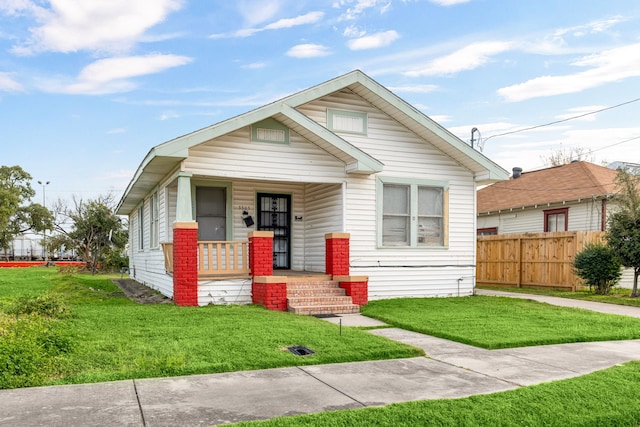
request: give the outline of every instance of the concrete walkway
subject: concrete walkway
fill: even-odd
[[[137,426],[203,426],[289,415],[381,405],[405,401],[459,397],[497,392],[559,379],[574,377],[640,358],[640,340],[568,344],[498,350],[486,350],[395,328],[373,329],[371,333],[423,348],[431,358],[416,358],[311,366],[168,378],[130,380],[107,383],[0,390],[0,426]],[[376,321],[357,314],[325,319],[346,326],[377,325]]]

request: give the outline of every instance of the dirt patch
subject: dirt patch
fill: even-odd
[[[163,304],[172,303],[174,302],[156,290],[150,288],[132,279],[114,279],[113,281],[124,293],[128,298],[140,304]]]

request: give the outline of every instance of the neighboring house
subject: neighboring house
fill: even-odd
[[[477,231],[479,235],[564,231],[605,231],[607,216],[611,209],[611,199],[615,192],[615,179],[617,171],[583,161],[577,161],[565,165],[527,172],[522,172],[521,168],[514,168],[512,178],[480,189],[477,195]]]
[[[282,285],[284,274],[327,273],[351,294],[350,286],[365,284],[358,305],[374,298],[464,295],[473,293],[475,261],[475,187],[509,178],[506,171],[360,71],[354,71],[275,102],[154,147],[143,160],[118,205],[117,213],[130,217],[130,273],[133,278],[186,305],[262,302],[269,294],[281,298],[280,291],[264,291],[272,284]],[[271,308],[287,309],[274,303]]]
[[[477,196],[477,235],[484,235],[570,231],[606,231],[608,216],[615,210],[616,204],[614,196],[616,192],[615,180],[617,171],[607,167],[600,166],[584,161],[575,161],[568,164],[524,173],[520,168],[513,168],[513,175],[510,180],[496,183],[479,190]],[[629,269],[624,270],[620,285],[626,287],[632,284],[633,274]]]

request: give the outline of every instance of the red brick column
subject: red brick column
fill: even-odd
[[[249,243],[249,265],[252,276],[273,276],[273,231],[254,231],[248,233]]]
[[[198,306],[198,273],[197,256],[198,224],[195,222],[175,222],[173,232],[173,299],[178,306]]]
[[[353,304],[362,305],[366,305],[368,302],[368,276],[334,276],[332,280],[338,281],[340,287],[345,289],[346,295],[351,296]]]
[[[262,305],[270,310],[279,311],[287,311],[287,300],[286,277],[278,276],[254,276],[252,286],[252,297],[253,303]]]
[[[349,243],[350,235],[349,233],[328,233],[325,235],[326,247],[325,261],[326,265],[326,274],[331,275],[349,275],[350,261]]]

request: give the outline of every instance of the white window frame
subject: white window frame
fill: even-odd
[[[154,192],[151,196],[149,200],[149,208],[150,216],[149,220],[150,242],[150,249],[159,248],[159,223],[158,212],[159,212],[158,205],[158,193]]]
[[[442,181],[411,179],[387,177],[378,177],[376,190],[377,210],[377,244],[379,248],[407,249],[421,249],[444,248],[448,247],[448,236],[449,232],[448,227],[448,202],[449,185],[447,181]],[[408,215],[409,219],[407,240],[405,243],[393,244],[385,243],[384,238],[384,225],[385,217],[391,217],[395,214],[384,213],[384,189],[385,185],[392,186],[403,186],[408,188],[409,194],[409,210]],[[442,192],[442,207],[441,236],[440,243],[435,245],[430,242],[419,238],[419,229],[420,217],[425,217],[425,215],[419,215],[418,194],[418,190],[423,187],[440,189]],[[440,217],[438,214],[434,217]]]
[[[367,113],[363,112],[352,111],[333,109],[327,109],[327,128],[335,132],[362,135],[367,135],[368,129],[368,117]],[[342,128],[335,126],[335,120],[337,117],[356,119],[361,120],[362,124],[362,131],[357,131],[352,129],[348,129]]]
[[[143,252],[145,248],[144,241],[144,200],[137,210],[138,240],[138,250]]]

